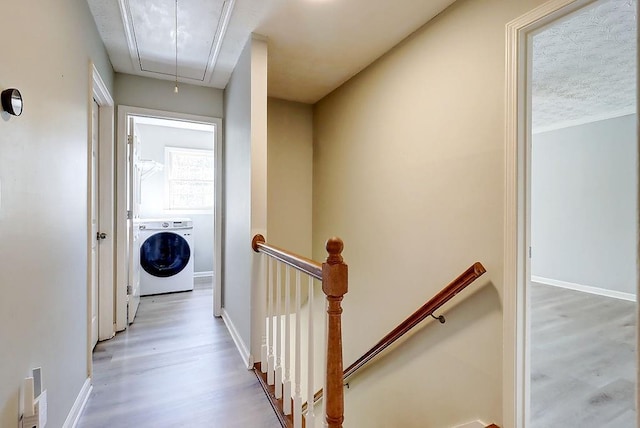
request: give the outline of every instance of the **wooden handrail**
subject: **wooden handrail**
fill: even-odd
[[[476,262],[415,312],[401,323],[345,370],[343,374],[343,379],[346,380],[377,355],[382,352],[426,318],[430,316],[437,310],[450,300],[457,294],[487,271],[480,262]],[[323,396],[322,389],[314,395],[314,402],[317,402]]]
[[[263,235],[257,234],[252,238],[252,247],[254,251],[264,253],[280,261],[305,273],[319,280],[323,280],[322,271],[322,264],[295,254],[286,250],[267,244]]]
[[[389,333],[374,346],[346,369],[344,372],[344,380],[349,377],[373,358],[386,349],[410,330],[432,314],[480,276],[486,272],[484,267],[481,263],[476,262],[463,273],[410,316]]]

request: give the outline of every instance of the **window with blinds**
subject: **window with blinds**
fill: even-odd
[[[165,147],[166,206],[167,210],[184,210],[193,211],[212,210],[214,206],[214,158],[213,151],[172,147]]]

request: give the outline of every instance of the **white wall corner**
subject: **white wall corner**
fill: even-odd
[[[229,315],[223,307],[221,311],[222,318],[234,342],[247,369],[253,369],[253,357],[250,353],[247,346],[242,339]]]
[[[265,258],[260,254],[254,252],[252,260],[251,269],[251,334],[250,338],[251,350],[252,355],[256,355],[260,360],[262,345],[266,339],[265,334],[266,307],[267,295],[267,275]],[[266,236],[266,231],[261,229],[252,229],[252,236],[259,234]]]
[[[268,38],[267,36],[256,33],[251,33],[251,38],[252,40],[268,42]]]
[[[92,389],[92,385],[91,378],[87,378],[84,383],[69,413],[62,427],[63,428],[76,428],[81,415],[85,407],[91,393]]]
[[[489,425],[479,420],[474,421],[470,422],[464,424],[455,426],[454,428],[484,428],[488,426]]]

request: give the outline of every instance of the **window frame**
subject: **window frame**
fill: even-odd
[[[171,213],[178,214],[187,214],[191,213],[202,214],[209,214],[214,212],[215,200],[215,154],[213,150],[207,149],[192,148],[173,146],[165,146],[164,150],[165,164],[164,172],[165,192],[164,210]],[[186,180],[194,182],[210,182],[213,190],[212,203],[212,207],[196,208],[183,207],[175,208],[171,208],[171,182],[177,179],[171,179],[171,159],[172,153],[178,153],[197,154],[211,158],[214,169],[211,180]]]

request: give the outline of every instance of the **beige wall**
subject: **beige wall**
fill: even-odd
[[[313,111],[311,105],[269,98],[268,103],[268,217],[267,222],[268,242],[307,257],[311,257],[312,249],[312,193],[313,139]]]
[[[345,259],[349,263],[350,283],[344,302],[344,357],[347,365],[354,360],[476,260],[483,263],[489,273],[445,307],[447,324],[426,321],[421,329],[351,380],[346,396],[346,426],[445,427],[480,418],[488,422],[501,423],[503,225],[505,24],[543,2],[536,0],[460,0],[389,53],[316,105],[314,119],[313,243],[315,259],[325,257],[322,245],[328,236],[339,235],[345,240]]]
[[[115,104],[124,105],[166,111],[219,118],[223,118],[223,90],[212,88],[179,83],[179,94],[174,93],[175,82],[125,74],[115,73]]]
[[[37,1],[4,1],[2,6],[4,42],[0,44],[0,55],[3,59],[0,69],[0,89],[15,87],[22,91],[25,109],[21,117],[10,117],[4,112],[0,116],[0,277],[0,427],[16,427],[18,422],[20,386],[33,367],[42,367],[44,386],[48,391],[49,410],[47,427],[61,427],[87,377],[87,194],[88,122],[90,114],[90,59],[94,62],[110,91],[114,82],[111,67],[85,0]]]

